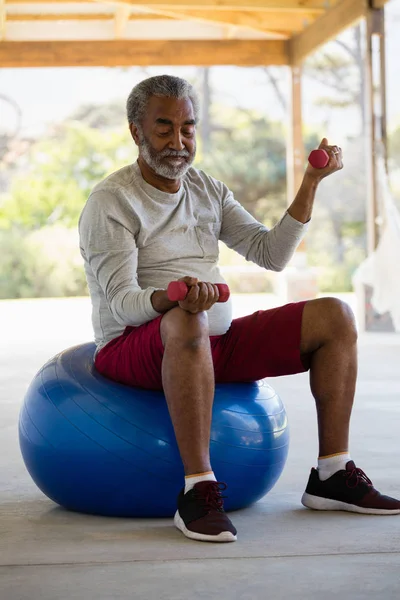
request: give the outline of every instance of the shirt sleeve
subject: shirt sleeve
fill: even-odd
[[[118,206],[118,202],[114,194],[108,191],[94,192],[90,197],[82,213],[79,224],[81,252],[93,276],[102,290],[112,315],[120,325],[129,326],[138,326],[155,318],[160,315],[154,309],[151,302],[151,296],[158,288],[150,287],[143,290],[139,286],[137,277],[138,251],[135,240],[135,228],[137,224],[134,218],[128,224]]]
[[[240,203],[234,199],[232,192],[226,188],[222,203],[222,222],[220,238],[228,247],[236,251],[247,259],[266,269],[274,271],[282,271],[290,260],[308,228],[308,223],[304,224],[296,220],[286,211],[282,218],[273,228],[269,229],[255,219],[250,213],[246,211]]]

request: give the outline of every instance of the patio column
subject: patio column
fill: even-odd
[[[302,66],[298,64],[290,67],[290,85],[287,143],[287,204],[290,205],[293,201],[303,179],[305,166],[305,151],[302,130],[302,96],[301,92],[302,76]],[[277,274],[275,292],[282,302],[293,302],[312,299],[316,297],[318,291],[315,270],[307,265],[306,244],[303,240],[299,246],[290,264],[290,268],[285,269],[283,273]]]
[[[386,116],[386,82],[384,8],[369,8],[366,17],[365,37],[366,59],[365,78],[366,100],[366,126],[365,137],[366,141],[367,179],[367,244],[368,254],[374,251],[379,241],[380,218],[378,188],[378,158],[383,157],[387,172],[387,139]]]
[[[292,66],[290,69],[290,83],[288,124],[287,147],[287,193],[288,205],[292,202],[300,186],[304,172],[304,148],[302,132],[302,107],[301,84],[302,70],[301,66]]]

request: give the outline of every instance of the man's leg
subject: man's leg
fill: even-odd
[[[210,434],[213,402],[214,398],[214,372],[208,328],[208,318],[206,312],[192,314],[178,307],[167,312],[161,320],[160,330],[164,351],[162,366],[162,383],[186,476],[186,485],[178,497],[178,509],[174,519],[175,525],[189,538],[205,541],[228,542],[236,540],[236,530],[223,510],[220,486],[215,480],[210,461]]]
[[[211,470],[209,449],[212,408],[214,397],[214,372],[211,353],[208,326],[208,318],[206,312],[192,314],[176,307],[163,316],[160,327],[161,336],[164,347],[164,355],[162,365],[162,378],[163,386],[186,476]]]
[[[300,349],[303,365],[310,370],[310,385],[316,404],[318,418],[319,440],[320,457],[348,451],[350,417],[355,393],[357,370],[357,332],[353,314],[347,304],[333,298],[324,298],[306,303],[303,313]]]
[[[234,320],[228,333],[215,344],[213,352],[216,381],[221,382],[248,381],[303,372],[309,369],[311,388],[317,406],[320,452],[317,469],[312,469],[307,487],[302,500],[307,507],[324,510],[339,510],[375,514],[391,514],[400,513],[400,501],[380,494],[365,474],[351,461],[348,451],[349,425],[355,390],[357,368],[356,329],[352,312],[347,305],[334,298],[326,298],[313,301],[289,304]]]
[[[375,488],[364,472],[357,468],[348,453],[350,419],[355,391],[357,372],[357,334],[353,314],[348,306],[336,299],[328,298],[308,302],[304,307],[302,323],[300,349],[304,366],[310,369],[310,383],[317,407],[320,457],[318,461],[318,470],[312,469],[307,487],[301,502],[307,507],[322,510],[343,510],[371,514],[400,514],[400,501],[380,494]]]

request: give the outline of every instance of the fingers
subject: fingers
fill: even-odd
[[[324,137],[321,142],[319,146],[319,149],[323,149],[329,153],[327,154],[339,154],[341,153],[341,149],[339,146],[335,145],[329,145],[328,142],[327,138]]]
[[[324,137],[321,142],[319,146],[319,149],[324,149],[328,146],[328,142],[327,138]]]
[[[177,281],[182,281],[188,285],[189,287],[192,286],[196,285],[198,283],[198,279],[194,277],[186,276],[181,278]]]
[[[219,300],[219,292],[218,287],[214,284],[204,282],[200,282],[196,279],[196,284],[190,286],[190,288],[185,299],[178,303],[182,308],[190,312],[195,313],[208,310]],[[189,278],[181,278],[187,283],[186,279],[191,279]]]
[[[219,296],[219,292],[218,288],[215,284],[207,283],[208,291],[208,301],[209,305],[207,309],[207,310],[212,307],[211,306],[217,302],[218,302]]]
[[[341,147],[337,145],[329,145],[327,138],[323,138],[319,147],[321,149],[325,150],[328,154],[330,159],[326,169],[330,171],[330,172],[339,170],[343,168],[343,156]]]
[[[330,156],[330,161],[332,165],[339,169],[343,168],[343,159],[342,152],[341,148],[335,145],[329,147],[328,153]]]
[[[196,304],[199,311],[205,310],[209,310],[214,303],[218,301],[219,295],[218,287],[210,283],[204,282],[200,282],[191,289],[192,293],[190,297],[188,293],[187,299],[191,302]]]
[[[204,307],[207,303],[208,299],[208,288],[207,283],[201,282],[200,281],[197,287],[199,288],[198,299],[199,309],[200,307]]]
[[[329,145],[326,137],[324,137],[319,145],[319,149],[324,151],[328,154],[329,160],[325,167],[321,168],[314,167],[309,161],[306,173],[315,178],[318,182],[330,175],[342,169],[343,169],[343,158],[342,149],[337,145]]]
[[[339,155],[341,152],[341,148],[335,145],[328,147],[333,154],[335,155]]]

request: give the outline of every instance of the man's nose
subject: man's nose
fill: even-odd
[[[183,138],[181,134],[180,130],[177,130],[173,132],[172,141],[171,139],[172,148],[175,150],[180,151],[184,149],[185,147],[183,143]]]

